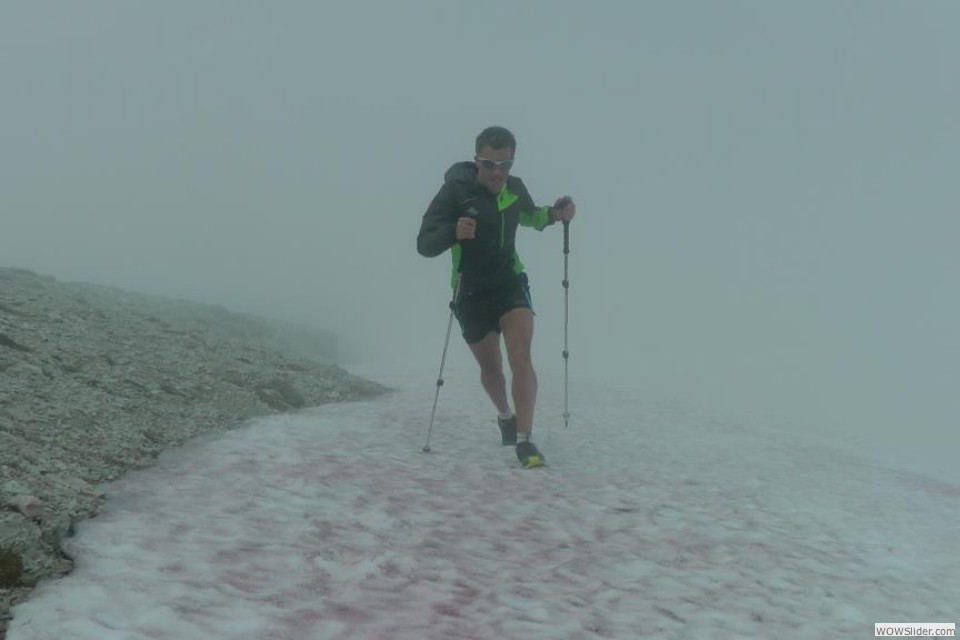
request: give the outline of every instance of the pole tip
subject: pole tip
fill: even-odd
[[[425,453],[429,453],[431,451],[431,447],[429,445],[422,447],[422,451]]]

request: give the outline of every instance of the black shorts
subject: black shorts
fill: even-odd
[[[511,310],[519,308],[528,308],[532,310],[532,301],[526,273],[521,273],[514,283],[494,290],[472,293],[462,293],[454,309],[461,328],[463,337],[468,344],[478,343],[492,331],[501,332],[500,321],[501,317]]]

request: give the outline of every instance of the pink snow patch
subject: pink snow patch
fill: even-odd
[[[600,394],[588,409],[596,421],[589,448],[571,428],[540,441],[553,465],[537,471],[520,471],[511,449],[498,447],[496,424],[469,416],[484,414],[486,399],[448,389],[445,398],[464,415],[446,416],[432,454],[420,454],[418,441],[423,432],[422,398],[414,394],[273,418],[163,459],[154,469],[132,475],[111,486],[103,516],[85,523],[70,546],[81,562],[72,576],[38,591],[31,601],[16,608],[8,640],[100,640],[148,638],[155,640],[417,640],[535,638],[542,640],[655,637],[849,637],[868,634],[872,620],[935,620],[956,617],[960,547],[955,487],[864,471],[819,449],[807,465],[798,449],[711,421],[707,427],[680,413],[667,425],[661,408],[636,424],[637,407],[606,403]]]

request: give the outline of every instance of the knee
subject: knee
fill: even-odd
[[[525,349],[516,349],[508,352],[508,358],[511,369],[514,372],[528,369],[532,369],[532,358],[529,350]]]

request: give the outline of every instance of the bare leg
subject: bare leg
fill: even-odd
[[[500,343],[500,335],[492,330],[480,341],[469,346],[480,366],[481,372],[481,382],[489,397],[500,413],[504,414],[510,412],[506,391],[506,384],[503,370]]]
[[[532,365],[531,352],[533,329],[533,312],[528,308],[517,308],[506,313],[499,319],[506,346],[508,359],[512,373],[512,392],[517,418],[517,434],[530,434],[533,423],[538,384],[537,378]]]

